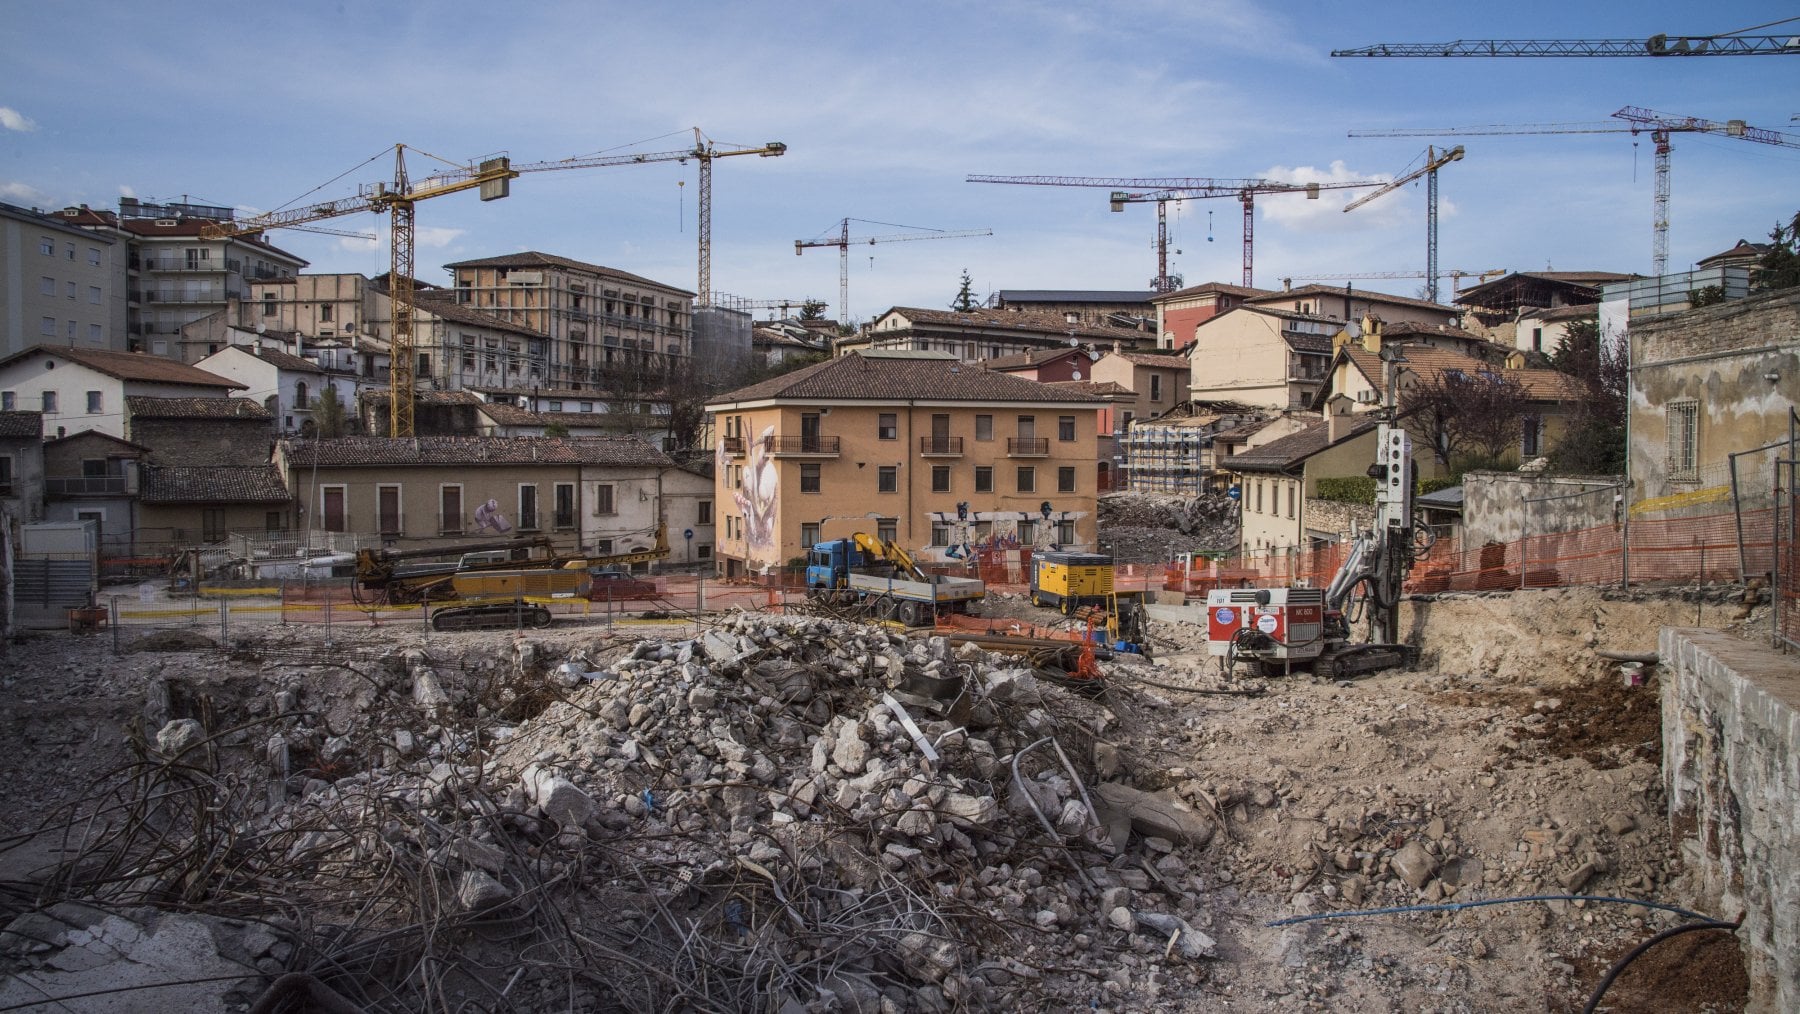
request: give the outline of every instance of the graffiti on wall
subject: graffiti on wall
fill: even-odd
[[[500,502],[496,499],[489,499],[475,509],[473,518],[475,525],[474,532],[479,533],[490,532],[503,535],[512,529],[512,524],[501,510]]]
[[[916,555],[923,559],[972,564],[976,555],[985,551],[1030,549],[1036,552],[1056,551],[1065,548],[1057,539],[1062,523],[1085,517],[1086,511],[1059,511],[1046,500],[1036,512],[1012,511],[972,511],[967,503],[959,503],[956,511],[930,512],[928,516],[934,525],[949,528],[948,545],[921,547]]]

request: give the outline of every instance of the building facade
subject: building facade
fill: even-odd
[[[1125,327],[1084,322],[1078,313],[1061,314],[1042,311],[1014,311],[979,308],[967,312],[895,306],[875,319],[867,329],[852,337],[838,340],[837,349],[840,354],[852,351],[909,351],[946,353],[971,365],[1017,355],[1068,348],[1109,349],[1117,345],[1129,349],[1154,346],[1155,336],[1148,327]]]
[[[1204,322],[1235,308],[1251,297],[1271,294],[1271,290],[1218,282],[1209,282],[1152,297],[1157,316],[1158,347],[1168,352],[1183,352],[1194,343],[1195,329]]]
[[[125,398],[136,395],[167,397],[225,397],[243,388],[242,384],[172,360],[143,354],[39,346],[0,361],[0,411],[24,410],[41,412],[46,435],[63,436],[90,430],[125,437]]]
[[[546,338],[544,386],[584,390],[606,385],[605,369],[609,364],[646,358],[652,355],[684,359],[691,354],[694,337],[693,292],[615,269],[534,251],[451,263],[453,301],[465,308]]]
[[[964,365],[942,353],[931,357],[854,353],[721,396],[707,405],[717,435],[717,499],[723,524],[718,539],[719,571],[727,577],[768,573],[802,557],[812,543],[862,532],[896,541],[925,560],[954,560],[953,547],[984,545],[1022,547],[1091,547],[1095,541],[1095,504],[1098,468],[1096,425],[1102,399],[1080,392]]]
[[[0,358],[9,357],[40,343],[122,352],[126,347],[127,305],[127,249],[118,237],[93,232],[71,225],[60,216],[0,203]]]

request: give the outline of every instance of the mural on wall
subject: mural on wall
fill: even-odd
[[[779,498],[779,476],[770,449],[773,443],[774,425],[764,428],[758,439],[748,442],[746,461],[739,486],[733,493],[733,501],[744,519],[744,536],[747,546],[746,559],[772,561],[776,548],[775,529]],[[717,450],[717,465],[720,475],[730,475],[730,458],[722,438]]]
[[[501,507],[498,499],[490,499],[477,507],[474,513],[475,533],[490,532],[503,535],[511,530],[512,524],[501,511]]]

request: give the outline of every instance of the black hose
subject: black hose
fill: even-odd
[[[1740,926],[1743,916],[1734,922],[1710,921],[1687,923],[1659,932],[1638,945],[1614,962],[1596,988],[1583,1009],[1583,1014],[1593,1014],[1606,991],[1631,962],[1662,941],[1689,931],[1715,929],[1733,932]]]

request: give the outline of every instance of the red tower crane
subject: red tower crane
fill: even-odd
[[[1160,209],[1169,201],[1237,196],[1243,208],[1243,286],[1253,286],[1254,248],[1254,203],[1256,194],[1304,192],[1308,199],[1317,199],[1323,190],[1382,186],[1386,180],[1361,182],[1291,183],[1266,179],[1158,178],[1135,178],[969,175],[966,182],[1046,186],[1095,187],[1128,187],[1140,192],[1115,191],[1111,197],[1112,211],[1122,211],[1125,203],[1157,202]],[[1159,271],[1157,281],[1168,280],[1166,220],[1159,217]]]

